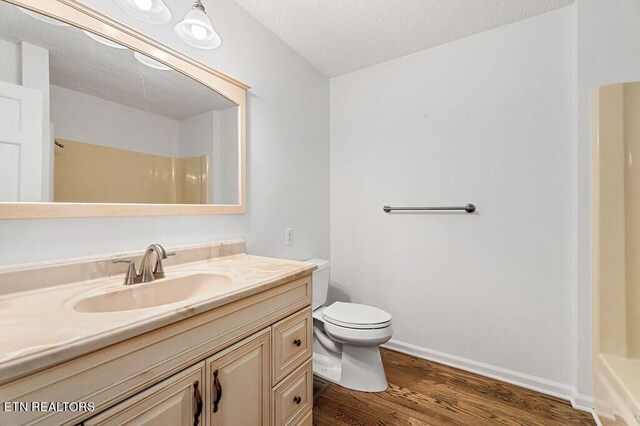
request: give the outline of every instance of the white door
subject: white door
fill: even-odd
[[[43,117],[42,92],[38,90],[4,82],[0,82],[0,202],[23,201],[42,201],[42,187]]]

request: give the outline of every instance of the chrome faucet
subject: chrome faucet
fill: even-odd
[[[135,262],[134,260],[114,259],[112,263],[128,263],[128,267],[124,282],[125,285],[130,285],[140,283],[145,283],[153,281],[157,279],[165,278],[165,273],[161,262],[169,256],[175,255],[175,252],[167,253],[162,245],[156,243],[148,246],[142,258],[139,270],[141,272],[136,272]],[[151,266],[151,253],[155,253],[156,257],[154,267]]]
[[[156,243],[157,244],[151,244],[146,250],[141,261],[139,276],[141,276],[141,282],[144,283],[153,281],[156,278],[164,278],[165,276],[161,261],[167,258],[167,254],[165,250],[161,245]],[[154,251],[156,255],[156,263],[154,268],[152,269],[150,256]],[[161,271],[161,277],[159,272],[157,277],[154,274]]]

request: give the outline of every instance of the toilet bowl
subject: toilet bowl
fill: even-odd
[[[380,392],[386,390],[388,386],[378,346],[390,340],[392,335],[391,315],[381,309],[363,304],[336,302],[328,306],[324,306],[328,288],[329,262],[313,259],[307,262],[316,264],[318,268],[313,277],[313,305],[314,311],[313,368],[314,374],[324,379],[351,389],[368,392]]]

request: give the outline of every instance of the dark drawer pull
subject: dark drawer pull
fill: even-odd
[[[214,384],[216,391],[216,397],[213,402],[214,407],[213,408],[213,412],[215,413],[217,412],[219,407],[218,405],[222,397],[222,387],[218,377],[218,370],[215,370],[213,374]]]
[[[300,347],[302,343],[300,339],[295,339],[293,343],[298,347]]]
[[[302,400],[300,396],[295,396],[293,399],[294,402],[299,405],[300,404]]]
[[[199,381],[195,381],[193,385],[194,387],[194,396],[196,403],[196,411],[194,415],[194,426],[198,426],[200,422],[200,417],[202,412],[203,404],[201,393],[199,389]]]

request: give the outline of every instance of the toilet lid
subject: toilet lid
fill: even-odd
[[[350,328],[383,328],[389,325],[392,318],[390,314],[381,309],[366,305],[352,303],[336,302],[322,310],[322,315],[324,320],[335,325]]]

